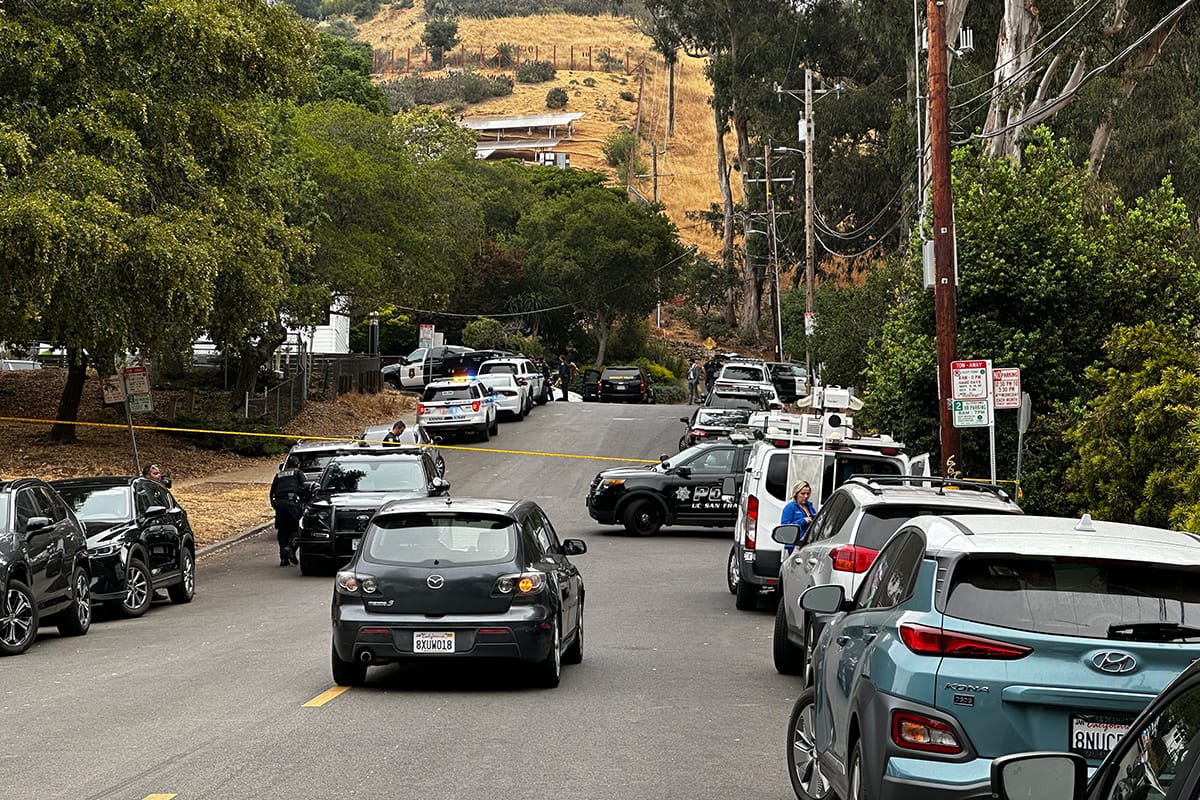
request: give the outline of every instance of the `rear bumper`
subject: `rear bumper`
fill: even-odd
[[[553,642],[549,610],[541,606],[516,607],[502,614],[478,615],[447,615],[434,621],[423,615],[392,615],[367,612],[360,607],[348,604],[333,607],[333,646],[342,660],[362,662],[364,653],[370,653],[368,664],[446,660],[501,659],[528,662],[544,661],[550,654]],[[455,649],[453,653],[413,653],[414,632],[432,632],[455,632]]]

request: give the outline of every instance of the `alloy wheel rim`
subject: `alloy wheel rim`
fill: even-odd
[[[147,576],[141,568],[131,569],[127,578],[127,589],[125,601],[126,609],[136,610],[142,607],[149,595]]]
[[[740,576],[737,567],[737,560],[736,553],[731,551],[728,568],[728,579],[731,587],[736,588],[740,580]]]
[[[21,644],[28,636],[33,624],[33,607],[28,597],[17,589],[10,588],[6,593],[5,597],[4,618],[0,622],[0,637],[6,646],[15,647]]]
[[[824,797],[829,792],[829,786],[820,770],[813,733],[814,727],[814,717],[813,706],[810,702],[799,714],[792,735],[793,767],[797,783],[809,797],[818,798]]]
[[[861,796],[861,754],[852,762],[849,778],[849,785],[848,796],[849,800],[858,800]]]
[[[807,624],[805,630],[805,666],[804,671],[805,685],[811,685],[814,672],[812,663],[815,646],[815,636],[811,624]]]
[[[91,602],[87,576],[81,572],[76,579],[75,596],[75,601],[77,618],[81,626],[86,626],[90,623],[91,617]]]
[[[553,645],[554,673],[557,677],[561,672],[561,638],[559,625],[555,624],[554,628]]]
[[[185,560],[183,574],[183,585],[190,596],[194,591],[194,560],[189,552],[185,550],[184,558]]]

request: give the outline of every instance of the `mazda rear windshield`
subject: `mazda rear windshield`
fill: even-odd
[[[130,488],[127,484],[119,486],[90,486],[56,487],[60,495],[81,520],[122,520],[130,516]]]
[[[1161,564],[1080,558],[997,556],[984,555],[965,558],[956,565],[948,589],[945,611],[948,615],[977,622],[1047,634],[1112,639],[1137,639],[1151,641],[1200,642],[1200,570]]]
[[[512,560],[515,552],[515,522],[507,516],[459,513],[452,516],[432,514],[379,515],[371,524],[364,549],[369,560],[408,565],[461,565]]]

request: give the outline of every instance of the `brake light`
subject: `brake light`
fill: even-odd
[[[706,430],[700,429],[694,429],[688,434],[694,438],[704,438],[710,435]]]
[[[601,389],[602,385],[602,381],[598,381],[597,384],[597,392],[599,393]]]
[[[963,749],[950,725],[943,721],[910,712],[894,711],[892,717],[891,735],[893,743],[902,748],[926,752],[949,754],[959,753]]]
[[[901,624],[900,629],[900,636],[905,645],[916,654],[949,657],[1012,660],[1023,658],[1034,651],[1031,647],[961,633],[949,632],[942,629],[912,624]]]
[[[645,390],[645,383],[644,381],[640,381],[639,387],[639,391],[644,392]]]
[[[869,569],[878,553],[876,550],[860,546],[849,545],[836,548],[829,552],[829,557],[833,562],[833,570],[855,573],[862,573]]]
[[[422,403],[418,403],[417,407],[417,411],[418,415],[424,414],[426,410],[426,406]]]
[[[900,452],[899,448],[891,447],[885,447],[880,450],[881,454],[889,456],[897,456]]]
[[[790,446],[790,440],[784,439],[776,439],[772,441],[775,448],[785,448]]]
[[[750,495],[747,502],[747,520],[745,536],[745,548],[751,550],[755,549],[756,545],[756,538],[759,502],[756,496]]]
[[[542,591],[546,584],[546,577],[544,573],[537,571],[529,571],[521,573],[505,575],[498,578],[494,587],[493,595],[506,596],[517,599],[534,595]]]
[[[481,401],[477,400],[471,402],[471,407],[473,412],[479,412],[481,405]]]

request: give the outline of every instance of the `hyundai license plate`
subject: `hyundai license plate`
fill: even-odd
[[[1132,720],[1131,716],[1087,715],[1074,714],[1070,715],[1070,737],[1069,748],[1071,752],[1076,753],[1088,759],[1103,759],[1120,740],[1130,727]]]
[[[454,653],[454,632],[414,632],[413,647],[413,653]]]

